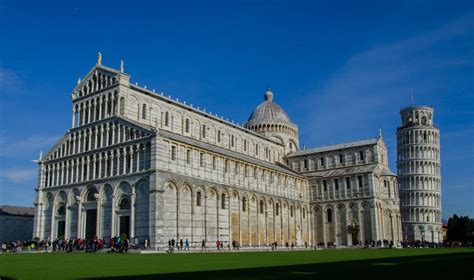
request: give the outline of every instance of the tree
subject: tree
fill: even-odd
[[[474,241],[474,219],[471,219],[467,216],[461,216],[453,215],[453,217],[449,218],[448,223],[448,228],[447,237],[448,241],[457,241],[459,242]]]

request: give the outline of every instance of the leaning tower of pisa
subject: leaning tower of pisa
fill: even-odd
[[[440,161],[440,130],[433,122],[434,108],[427,106],[410,106],[401,109],[400,113],[402,122],[401,126],[397,128],[397,165],[402,221],[403,239],[409,241],[416,240],[432,242],[442,242],[441,237],[441,184]]]

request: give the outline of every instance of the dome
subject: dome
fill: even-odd
[[[271,90],[267,89],[264,96],[265,101],[258,106],[250,116],[247,122],[247,125],[264,124],[292,124],[292,123],[288,115],[280,106],[273,102],[273,94]]]

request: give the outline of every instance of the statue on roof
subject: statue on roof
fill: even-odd
[[[98,51],[97,64],[100,65],[101,65],[102,58],[102,54],[99,52]]]

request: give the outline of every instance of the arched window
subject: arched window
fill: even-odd
[[[187,118],[186,117],[185,124],[185,132],[188,133],[190,132],[190,120]]]
[[[169,126],[169,112],[165,112],[165,126]]]
[[[303,214],[303,219],[307,218],[305,217],[306,215],[306,210],[307,209],[303,208],[303,212],[302,216]]]
[[[176,160],[176,147],[174,146],[170,147],[172,148],[171,151],[171,158],[173,161]]]
[[[123,197],[120,202],[119,207],[120,210],[126,210],[130,209],[130,202],[129,198],[125,197]]]
[[[201,206],[201,193],[202,192],[198,191],[196,197],[196,204],[197,206]]]
[[[264,212],[264,202],[262,201],[260,201],[260,214],[263,214]]]
[[[275,213],[277,217],[279,214],[279,204],[277,203],[275,207]]]
[[[220,143],[221,141],[221,132],[222,131],[218,130],[217,135],[217,142]]]
[[[95,197],[96,192],[91,190],[91,191],[88,192],[87,197],[86,196],[87,201],[94,201],[96,200]]]
[[[147,108],[146,104],[143,104],[142,107],[142,119],[146,119],[147,113]]]
[[[242,211],[245,212],[247,207],[247,201],[245,197],[243,197],[242,200]]]
[[[221,195],[221,209],[225,209],[226,199],[226,197],[224,193]]]
[[[120,103],[119,105],[120,107],[119,111],[121,116],[122,114],[122,117],[125,113],[125,99],[126,98],[122,97],[120,99]]]
[[[327,212],[327,221],[328,223],[332,223],[332,209],[328,209]]]
[[[294,208],[292,205],[290,208],[290,216],[293,217]]]

